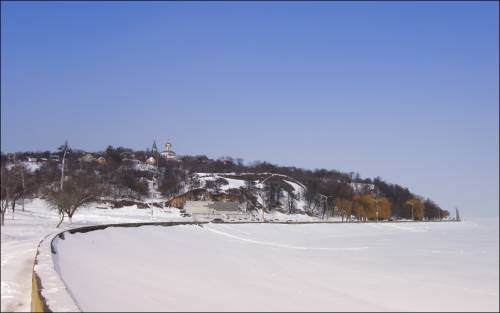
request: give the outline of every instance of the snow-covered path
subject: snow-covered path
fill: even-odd
[[[1,312],[16,311],[30,311],[31,299],[31,286],[33,262],[39,241],[47,234],[54,230],[57,223],[57,213],[46,210],[38,211],[33,211],[33,205],[27,205],[24,212],[20,211],[16,211],[13,221],[9,211],[6,215],[6,225],[1,227]]]

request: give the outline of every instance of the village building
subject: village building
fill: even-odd
[[[80,161],[89,163],[95,161],[96,159],[92,154],[88,153],[86,154],[80,158]]]
[[[241,218],[246,217],[249,215],[241,211],[239,202],[229,201],[185,201],[184,208],[185,212],[190,214],[194,216],[215,217],[236,218]]]
[[[101,156],[101,158],[100,156],[97,160],[98,164],[103,165],[105,165],[107,162],[105,158]]]
[[[169,160],[174,160],[177,158],[176,154],[172,149],[172,144],[169,142],[168,141],[165,145],[165,150],[160,153],[160,154],[164,159]]]

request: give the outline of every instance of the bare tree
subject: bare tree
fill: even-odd
[[[222,186],[228,185],[229,184],[227,180],[223,178],[217,178],[214,182],[214,190],[216,194],[220,194],[222,190]]]
[[[4,225],[5,219],[5,214],[10,204],[10,195],[9,174],[4,162],[2,162],[1,167],[1,181],[0,188],[1,186],[0,205],[1,213],[0,217],[1,221],[1,225]]]
[[[10,169],[10,176],[8,180],[8,184],[10,188],[10,202],[12,214],[12,219],[14,219],[14,216],[16,204],[20,199],[24,197],[25,192],[24,185],[24,166],[20,165],[16,165]]]
[[[200,188],[201,184],[201,182],[198,176],[193,174],[194,175],[190,175],[188,179],[188,183],[191,189],[195,189]]]
[[[322,218],[323,220],[325,217],[326,213],[328,210],[332,212],[332,216],[335,216],[335,201],[334,197],[330,196],[321,195],[321,202],[323,207]]]
[[[297,198],[294,192],[288,192],[288,197],[287,201],[288,211],[289,214],[293,213],[293,212],[296,208],[296,198]]]
[[[20,165],[15,165],[9,169],[2,163],[1,172],[1,222],[3,226],[5,219],[5,214],[10,206],[12,213],[12,218],[14,218],[16,204],[19,200],[25,196],[26,192],[24,174],[24,166]]]
[[[79,208],[87,204],[95,201],[107,194],[107,189],[99,180],[95,174],[83,173],[78,173],[66,179],[65,178],[64,190],[57,190],[49,191],[47,195],[47,200],[56,210],[57,208],[60,218],[60,220],[56,227],[59,227],[63,221],[65,216],[67,215],[70,223],[72,222],[72,217]]]

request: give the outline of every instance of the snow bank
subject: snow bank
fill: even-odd
[[[49,309],[54,312],[76,312],[80,311],[79,307],[77,306],[57,272],[57,264],[54,264],[52,256],[51,247],[52,238],[57,234],[55,233],[51,233],[41,242],[38,250],[38,254],[36,258],[36,263],[34,267],[34,271],[40,279],[42,286],[41,293],[44,298]],[[58,241],[57,237],[54,241]]]

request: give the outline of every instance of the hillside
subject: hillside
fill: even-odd
[[[305,213],[311,211],[303,199],[308,190],[303,184],[290,177],[281,174],[265,173],[194,173],[189,176],[184,192],[170,200],[170,202],[179,197],[186,197],[190,200],[229,200],[241,202],[244,210],[246,211],[255,209],[260,210],[268,208],[271,201],[270,196],[270,186],[277,186],[274,195],[274,203],[273,209],[285,213]]]
[[[69,194],[60,193],[60,185],[64,184],[71,196],[80,195],[87,201],[99,202],[114,208],[135,205],[139,208],[149,208],[169,206],[182,209],[186,200],[237,201],[241,210],[247,212],[277,212],[285,214],[303,214],[320,218],[337,217],[343,221],[357,220],[361,221],[399,219],[427,220],[447,218],[450,213],[431,200],[414,194],[402,186],[385,182],[379,176],[373,179],[360,177],[356,172],[344,173],[334,170],[319,169],[313,170],[280,166],[264,162],[244,164],[242,160],[228,157],[215,160],[204,156],[183,156],[172,158],[164,158],[149,151],[137,151],[120,147],[116,148],[109,146],[105,151],[90,153],[79,150],[70,150],[65,159],[63,182],[61,177],[63,150],[55,152],[25,152],[2,156],[2,197],[6,196],[11,205],[19,204],[21,197],[40,197],[46,199],[56,207],[58,202]],[[66,215],[70,218],[76,209],[68,208]]]

